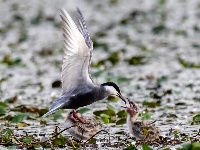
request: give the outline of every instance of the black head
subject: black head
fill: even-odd
[[[119,88],[115,83],[111,82],[107,82],[100,85],[105,86],[113,86],[119,94],[120,93],[121,93]]]

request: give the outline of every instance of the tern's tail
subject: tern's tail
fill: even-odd
[[[65,103],[64,99],[63,98],[59,98],[55,100],[52,104],[48,112],[41,117],[45,117],[49,115],[54,113],[55,112],[59,109],[62,108]]]

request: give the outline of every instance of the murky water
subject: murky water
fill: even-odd
[[[94,52],[92,60],[93,64],[97,64],[101,60],[105,60],[104,65],[91,69],[91,73],[94,74],[101,70],[105,71],[93,80],[99,83],[109,81],[107,80],[117,81],[124,96],[139,103],[141,107],[141,112],[147,108],[151,116],[152,120],[157,120],[156,123],[161,129],[165,136],[169,129],[179,125],[180,130],[189,133],[199,129],[199,125],[191,125],[192,117],[196,114],[200,113],[200,74],[200,45],[199,41],[200,37],[200,0],[186,1],[178,0],[162,1],[155,0],[147,1],[143,0],[139,1],[126,0],[122,1],[115,0],[105,1],[60,1],[62,0],[51,1],[45,0],[41,2],[32,0],[27,1],[23,0],[16,0],[10,1],[0,0],[0,59],[2,63],[0,65],[0,79],[5,79],[0,84],[0,96],[2,101],[13,96],[17,95],[18,99],[15,105],[19,105],[23,104],[43,108],[49,107],[52,101],[51,95],[59,96],[61,93],[61,88],[52,88],[51,86],[54,81],[60,79],[61,66],[63,54],[62,31],[60,26],[59,9],[63,7],[75,18],[76,5],[81,9],[85,18],[89,32],[94,42]],[[40,126],[39,119],[35,121],[25,120],[31,126],[21,129],[23,130],[28,128],[29,132],[52,132],[56,124],[62,128],[63,119],[55,120],[47,119],[47,126]],[[107,100],[102,100],[87,107],[93,110],[89,112],[85,115],[92,115],[92,111],[105,108]],[[106,129],[110,131],[112,136],[119,131],[126,131],[126,125],[113,127],[110,125],[105,125]],[[154,108],[141,105],[144,100],[151,102],[160,101],[161,105]],[[135,56],[142,56],[144,59],[136,65],[137,62],[130,63],[129,59]],[[116,52],[119,57],[114,66],[112,59],[108,59],[113,52]],[[122,101],[109,102],[119,110],[121,105],[123,105]],[[118,80],[119,77],[130,78],[128,82]],[[7,56],[11,62],[3,61]],[[159,97],[154,97],[156,93]]]

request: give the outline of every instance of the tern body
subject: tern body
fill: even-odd
[[[72,19],[65,9],[61,9],[61,14],[60,14],[62,21],[63,34],[64,40],[64,58],[62,68],[61,78],[62,84],[62,95],[53,102],[48,112],[44,116],[44,117],[55,112],[56,110],[61,109],[77,109],[84,106],[88,105],[94,102],[105,98],[110,95],[115,95],[122,99],[125,103],[125,99],[122,96],[119,88],[115,83],[111,82],[104,83],[99,85],[94,83],[89,73],[89,68],[91,61],[92,54],[93,48],[93,43],[89,36],[85,22],[81,11],[77,8],[78,20],[78,28]]]

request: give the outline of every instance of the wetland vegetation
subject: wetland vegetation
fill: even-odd
[[[164,0],[139,1],[127,0],[121,1],[117,0],[99,1],[86,0],[77,2],[60,0],[52,1],[43,0],[43,2],[30,0],[28,4],[25,0],[15,0],[11,1],[1,0],[0,5],[0,98],[0,149],[40,149],[44,148],[67,149],[80,149],[87,148],[136,150],[141,149],[146,150],[157,149],[168,150],[172,149],[183,150],[200,150],[200,51],[200,1]],[[59,9],[64,7],[74,18],[77,4],[82,11],[86,21],[88,29],[94,44],[91,73],[95,82],[100,83],[109,81],[116,82],[120,87],[124,96],[138,103],[141,109],[139,117],[143,120],[152,120],[162,131],[160,138],[154,141],[147,141],[137,140],[127,132],[126,120],[127,114],[121,108],[124,104],[114,96],[80,109],[79,113],[87,116],[91,116],[103,122],[103,131],[98,134],[85,143],[76,140],[65,131],[57,134],[64,129],[63,124],[68,111],[60,110],[46,118],[40,117],[47,112],[50,105],[55,98],[61,94],[61,88],[60,77],[63,54],[62,32],[59,15]]]

